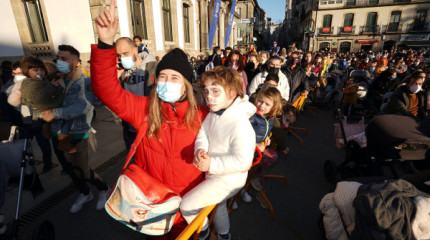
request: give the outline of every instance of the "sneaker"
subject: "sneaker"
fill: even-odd
[[[109,196],[110,192],[110,188],[108,186],[108,189],[104,191],[99,191],[98,202],[97,200],[96,210],[101,210],[103,209],[106,202]]]
[[[211,233],[209,227],[204,231],[201,231],[200,236],[199,234],[198,240],[209,240],[211,236]]]
[[[247,192],[243,189],[241,192],[241,197],[244,202],[249,203],[252,201],[252,198],[248,192]]]
[[[238,205],[236,201],[234,203],[233,201],[232,209],[235,210],[238,208]]]
[[[77,199],[73,205],[72,205],[70,209],[70,213],[76,213],[80,211],[86,203],[87,203],[93,199],[93,195],[91,191],[88,195],[80,194],[79,195]]]
[[[223,235],[217,234],[217,240],[231,240],[231,235],[232,234],[228,233]]]

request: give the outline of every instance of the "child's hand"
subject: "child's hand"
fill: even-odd
[[[194,158],[193,164],[202,172],[209,171],[211,158],[210,160],[210,158],[207,154],[205,150],[201,149],[199,149],[196,154]]]
[[[265,145],[261,143],[257,143],[256,146],[260,151],[260,152],[264,152],[265,148]]]
[[[266,137],[266,139],[264,141],[265,146],[269,146],[271,142],[271,139],[268,137]]]

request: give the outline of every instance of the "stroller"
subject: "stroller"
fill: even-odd
[[[364,124],[364,118],[360,117],[359,120],[347,117],[347,121],[341,119],[340,111],[338,110],[335,115],[340,131],[340,138],[337,134],[336,143],[341,139],[346,152],[344,161],[338,166],[331,160],[326,160],[324,164],[324,174],[327,181],[335,183],[342,179],[360,176],[379,176],[383,175],[382,165],[387,165],[390,169],[395,179],[399,177],[393,166],[393,162],[404,161],[413,161],[429,159],[430,139],[417,129],[419,129],[418,123],[413,119],[409,117],[398,115],[389,115],[389,114],[377,116],[370,121],[366,128]]]
[[[8,177],[15,178],[19,178],[18,194],[14,219],[13,220],[12,229],[0,235],[0,239],[19,239],[20,225],[20,210],[24,186],[29,184],[25,180],[30,179],[30,186],[25,186],[30,188],[35,185],[40,184],[40,181],[37,174],[31,147],[31,139],[26,138],[22,139],[18,138],[19,130],[17,126],[13,126],[8,123],[0,122],[0,167],[2,171],[6,176],[0,176],[6,185]],[[45,221],[38,227],[33,235],[32,239],[36,240],[43,239],[51,240],[55,239],[55,231],[52,223],[48,221]],[[5,188],[1,188],[1,190],[6,190]],[[2,205],[3,199],[0,199]],[[4,225],[2,229],[6,229]],[[34,191],[32,196],[35,196]],[[41,188],[41,185],[37,187]],[[2,193],[1,195],[6,195]]]

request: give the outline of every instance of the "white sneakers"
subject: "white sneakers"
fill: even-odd
[[[110,188],[106,189],[108,190],[103,191],[99,191],[98,201],[97,202],[96,206],[96,210],[100,210],[104,209],[104,206],[109,196],[110,190]]]
[[[249,203],[252,201],[252,198],[248,192],[246,192],[243,188],[241,191],[241,197],[244,202]]]
[[[94,196],[93,195],[91,191],[88,195],[83,195],[85,194],[80,193],[77,199],[73,205],[72,205],[70,209],[70,213],[76,213],[80,211],[86,203],[87,203],[92,200]]]
[[[92,192],[91,191],[88,195],[80,194],[75,202],[71,207],[70,209],[70,213],[76,213],[80,211],[86,203],[91,202],[89,201],[93,200],[94,196]],[[110,192],[110,188],[108,186],[108,189],[104,191],[99,191],[98,198],[96,206],[96,210],[100,210],[104,209],[104,206],[106,202]]]
[[[235,210],[238,208],[238,205],[236,201],[234,201],[232,205],[232,209]]]

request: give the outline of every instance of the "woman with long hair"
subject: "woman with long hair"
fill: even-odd
[[[194,143],[202,122],[208,113],[207,109],[197,104],[191,83],[192,75],[192,68],[185,53],[181,50],[176,48],[167,53],[158,64],[156,70],[156,81],[149,97],[138,96],[124,90],[121,86],[117,76],[116,58],[117,54],[114,43],[114,37],[118,27],[118,18],[113,10],[116,2],[111,0],[111,10],[105,10],[96,20],[96,26],[99,37],[99,45],[92,45],[91,62],[93,90],[97,97],[101,100],[122,119],[132,125],[138,133],[144,131],[144,136],[137,148],[134,162],[155,179],[182,196],[205,179],[202,172],[193,165],[194,151]],[[161,237],[165,239],[175,239],[187,225],[179,211],[174,221],[171,231]]]

